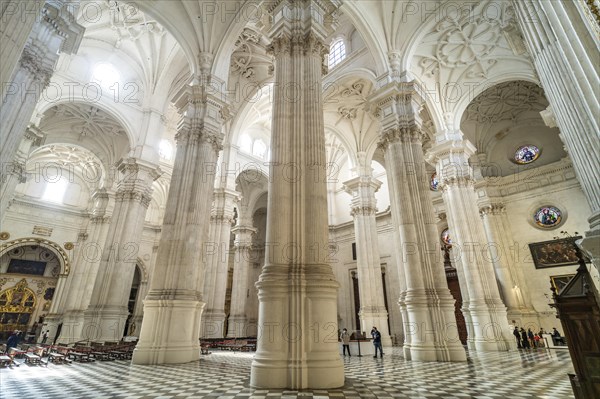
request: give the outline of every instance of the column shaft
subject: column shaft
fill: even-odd
[[[502,351],[511,349],[510,330],[508,324],[506,308],[501,300],[483,224],[479,215],[471,168],[468,162],[469,157],[475,152],[475,148],[469,142],[441,138],[428,153],[429,158],[435,163],[444,203],[447,211],[449,226],[453,236],[453,250],[455,257],[461,257],[456,268],[461,267],[460,273],[464,275],[465,286],[460,289],[468,291],[468,308],[470,319],[468,343],[470,348],[481,350]]]
[[[572,160],[574,169],[593,214],[588,219],[590,229],[581,243],[581,247],[591,259],[593,264],[600,270],[600,186],[596,175],[600,169],[600,127],[598,119],[600,112],[600,75],[597,55],[599,51],[598,36],[598,25],[591,10],[584,1],[576,1],[512,0],[517,18],[542,86],[555,114],[557,123],[567,150]]]
[[[224,106],[221,100],[207,93],[213,84],[221,83],[209,81],[213,77],[202,75],[203,84],[185,87],[179,94],[176,104],[183,115],[176,138],[177,150],[158,252],[149,291],[144,302],[144,315],[138,344],[134,352],[132,362],[138,364],[183,363],[200,359],[199,343],[201,314],[204,304],[202,300],[203,278],[204,273],[201,254],[205,250],[215,176],[214,167],[222,141],[220,109]]]
[[[274,5],[273,13],[272,43],[269,48],[275,59],[275,82],[272,123],[270,179],[269,183],[265,266],[257,284],[259,299],[259,311],[257,351],[251,367],[251,385],[269,388],[311,389],[340,387],[344,382],[343,367],[339,354],[337,339],[337,283],[330,265],[327,264],[328,240],[326,178],[325,168],[326,162],[322,91],[322,73],[324,57],[328,50],[322,42],[327,34],[322,24],[333,5],[327,1],[284,1]],[[294,98],[290,99],[289,87],[294,87]]]
[[[237,226],[232,230],[236,236],[235,243],[235,252],[232,289],[231,294],[231,300],[230,315],[228,321],[228,326],[227,337],[244,337],[248,336],[246,308],[247,294],[249,287],[249,272],[251,268],[251,252],[252,236],[257,230],[248,226]]]
[[[384,151],[390,191],[392,213],[396,214],[395,220],[400,239],[398,263],[406,281],[406,290],[400,294],[401,309],[404,313],[404,355],[413,360],[438,361],[466,361],[466,354],[460,342],[454,314],[454,300],[447,286],[434,211],[429,188],[429,175],[426,171],[422,145],[423,136],[418,126],[420,122],[418,114],[422,103],[414,84],[392,82],[373,95],[371,99],[377,114],[382,115],[382,136],[380,145]]]
[[[84,319],[84,311],[88,308],[98,273],[102,252],[108,232],[110,218],[106,216],[106,210],[109,200],[109,195],[106,190],[102,189],[95,192],[92,196],[95,202],[95,208],[90,219],[86,235],[78,243],[71,273],[69,277],[68,291],[64,297],[62,321],[63,325],[59,339],[60,343],[71,343],[83,340],[93,340],[95,329],[90,327],[89,331],[83,331]]]
[[[382,346],[392,347],[388,324],[388,313],[385,306],[377,231],[375,193],[382,184],[370,176],[362,175],[344,183],[345,190],[353,196],[351,203],[351,212],[354,219],[357,259],[357,269],[360,298],[360,309],[359,314],[362,332],[369,332],[373,326],[377,327],[382,336]]]
[[[214,195],[214,202],[209,229],[209,240],[207,244],[211,246],[205,251],[206,261],[206,269],[204,281],[204,295],[206,303],[202,318],[202,337],[209,338],[224,338],[224,323],[226,318],[225,309],[225,304],[229,262],[229,249],[234,203],[240,197],[237,192],[225,189],[216,189]]]
[[[108,229],[107,241],[103,249],[100,263],[89,306],[85,312],[84,329],[91,339],[102,341],[117,341],[123,338],[125,323],[129,314],[127,306],[138,255],[146,212],[151,199],[152,189],[152,182],[160,176],[160,170],[152,165],[133,158],[129,158],[121,161],[118,167],[123,177],[119,182],[115,199],[115,206]]]

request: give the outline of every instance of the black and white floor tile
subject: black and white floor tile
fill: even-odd
[[[175,398],[250,399],[277,399],[308,398],[318,399],[341,398],[355,399],[364,398],[413,398],[436,399],[466,398],[491,399],[515,398],[568,399],[573,397],[567,373],[574,371],[567,351],[536,350],[499,353],[470,353],[467,363],[415,362],[407,361],[400,356],[400,348],[394,348],[393,353],[386,354],[383,358],[361,357],[343,357],[346,379],[345,386],[339,389],[302,391],[255,389],[249,386],[250,366],[253,354],[214,351],[209,355],[202,356],[201,361],[180,365],[146,366],[132,365],[129,360],[65,365],[33,366],[23,365],[0,370],[0,398],[107,398],[152,399]]]

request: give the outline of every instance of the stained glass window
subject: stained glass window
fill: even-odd
[[[514,158],[515,162],[519,164],[527,164],[535,161],[539,157],[540,153],[539,148],[533,145],[526,145],[519,147],[515,153]]]
[[[540,208],[535,212],[534,217],[535,222],[539,227],[548,228],[556,226],[562,221],[562,212],[557,208],[553,206],[545,206]]]
[[[431,175],[430,184],[430,189],[433,191],[438,191],[439,181],[436,173],[435,173]]]
[[[452,241],[449,234],[449,229],[447,228],[443,230],[441,234],[441,239],[444,244],[448,246],[450,246],[452,245]]]

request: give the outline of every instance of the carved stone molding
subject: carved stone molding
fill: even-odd
[[[353,206],[350,213],[352,217],[359,216],[368,216],[375,215],[377,211],[377,208],[373,206],[368,206],[362,205],[364,206]]]
[[[440,188],[442,192],[446,191],[450,188],[457,187],[467,187],[474,188],[475,181],[469,176],[461,176],[457,177],[453,176],[453,177],[440,178]]]
[[[386,151],[390,144],[398,142],[413,144],[422,144],[425,137],[424,133],[416,126],[405,128],[395,128],[389,129],[383,132],[380,139],[378,146],[385,151]]]
[[[479,211],[481,217],[482,217],[486,215],[497,215],[506,214],[506,209],[504,204],[498,203],[494,203],[492,204],[486,205],[480,208]]]
[[[138,202],[148,209],[148,207],[152,198],[148,193],[138,188],[133,188],[131,189],[123,189],[118,191],[115,196],[115,201],[119,202],[130,201]]]

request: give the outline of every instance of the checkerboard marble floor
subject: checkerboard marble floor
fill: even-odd
[[[0,398],[129,398],[133,399],[146,398],[158,399],[167,398],[261,399],[280,398],[284,399],[301,398],[327,399],[332,398],[418,398],[435,399],[466,398],[521,398],[560,399],[573,398],[567,373],[574,371],[567,351],[535,350],[498,353],[470,353],[467,363],[440,363],[407,361],[400,356],[400,347],[380,358],[364,357],[343,357],[346,379],[344,387],[338,389],[303,391],[253,389],[249,385],[250,367],[253,354],[214,351],[197,362],[180,365],[146,366],[132,365],[129,360],[66,365],[32,366],[24,365],[0,370]]]

